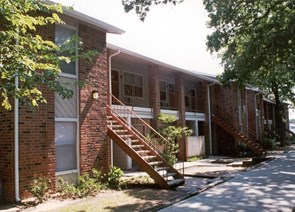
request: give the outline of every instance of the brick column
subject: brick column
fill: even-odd
[[[184,86],[183,77],[182,73],[178,73],[175,75],[176,93],[176,104],[178,111],[178,117],[177,126],[182,127],[186,126],[185,119],[185,107],[184,90]],[[178,159],[186,161],[186,151],[185,138],[183,138],[178,140],[179,148]]]
[[[104,173],[107,173],[111,162],[111,153],[110,142],[108,142],[107,131],[107,110],[109,86],[109,79],[107,62],[106,37],[105,33],[102,32],[81,24],[79,27],[79,36],[83,39],[85,51],[95,49],[99,51],[99,55],[97,56],[91,61],[84,59],[80,59],[79,66],[79,79],[89,84],[80,89],[80,167],[81,173],[89,172],[92,168],[96,168],[100,170]],[[96,100],[92,99],[92,93],[95,89],[98,93],[99,98]]]
[[[157,118],[160,113],[160,97],[159,78],[159,73],[158,66],[149,66],[148,69],[148,73],[149,73],[148,77],[149,81],[149,93],[150,105],[153,111],[153,118],[151,122],[151,126],[156,129],[158,128],[158,120]]]

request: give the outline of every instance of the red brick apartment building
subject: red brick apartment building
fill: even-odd
[[[108,101],[108,89],[109,85],[108,70],[108,54],[106,46],[106,33],[122,34],[123,30],[75,11],[66,11],[62,18],[66,25],[49,25],[40,30],[40,34],[46,39],[59,42],[75,34],[79,35],[83,41],[85,50],[99,50],[99,55],[92,61],[82,59],[76,62],[62,66],[61,82],[72,83],[79,81],[87,81],[87,86],[80,88],[73,86],[74,95],[72,99],[63,99],[54,93],[44,89],[42,91],[48,103],[44,104],[33,110],[20,105],[18,116],[18,142],[15,141],[14,111],[6,111],[1,108],[0,115],[1,119],[0,126],[0,174],[1,198],[8,201],[18,201],[29,196],[28,192],[33,179],[42,176],[52,180],[51,189],[55,191],[55,182],[57,177],[63,177],[67,179],[75,178],[79,174],[90,170],[94,167],[101,167],[104,171],[108,170],[110,162],[110,151],[107,136],[106,115],[106,105]],[[98,100],[92,98],[93,92],[98,93]]]
[[[67,11],[62,17],[66,25],[53,25],[44,27],[41,32],[42,36],[53,41],[59,42],[77,33],[83,41],[85,50],[98,50],[99,53],[92,62],[84,59],[62,66],[61,81],[73,85],[74,96],[70,99],[62,99],[59,95],[44,89],[42,91],[48,102],[33,110],[20,105],[18,116],[18,131],[15,124],[15,112],[1,109],[0,114],[0,198],[9,201],[18,201],[30,196],[29,192],[33,179],[42,176],[51,180],[51,190],[56,191],[56,179],[60,177],[70,181],[75,182],[78,175],[94,168],[107,172],[112,164],[126,169],[140,168],[148,173],[161,187],[166,188],[184,183],[184,179],[177,169],[166,162],[163,158],[160,147],[146,138],[146,134],[153,133],[158,138],[164,139],[153,130],[159,126],[157,118],[160,113],[175,115],[177,119],[177,126],[187,126],[193,129],[193,134],[179,142],[180,150],[178,156],[179,160],[185,161],[189,157],[205,154],[217,154],[228,155],[236,152],[237,141],[243,143],[258,154],[264,154],[258,141],[259,137],[263,135],[264,124],[273,129],[275,121],[273,117],[272,102],[263,98],[263,94],[258,90],[252,87],[238,88],[234,85],[229,88],[223,88],[214,76],[181,69],[110,44],[106,45],[106,33],[122,34],[123,30],[80,13],[73,11]],[[78,81],[85,81],[87,85],[81,88],[74,84]]]

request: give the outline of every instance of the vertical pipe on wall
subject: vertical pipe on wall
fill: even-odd
[[[14,101],[14,145],[15,145],[14,149],[15,171],[15,198],[16,202],[19,202],[20,201],[19,192],[19,101],[17,96],[15,96]],[[15,78],[15,91],[16,93],[19,87],[19,78],[18,73],[16,73]],[[19,30],[17,27],[16,32],[17,30],[16,47],[18,53],[19,38],[18,40]]]
[[[120,50],[118,48],[117,52],[116,52],[113,54],[109,56],[109,61],[108,65],[109,71],[109,98],[110,96],[109,103],[110,107],[112,107],[112,95],[111,97],[112,93],[112,75],[111,71],[112,73],[111,61],[112,57],[116,56],[116,55],[120,54]],[[111,139],[111,166],[113,166],[113,142]]]
[[[15,150],[14,154],[15,154],[15,192],[15,196],[16,202],[18,202],[20,201],[19,192],[19,124],[18,126],[19,120],[19,101],[17,97],[15,97],[14,102],[14,136]],[[15,88],[17,91],[19,81],[18,74],[16,74],[15,79]]]
[[[209,132],[209,140],[210,152],[211,156],[213,154],[212,149],[212,131],[211,116],[211,104],[210,91],[210,87],[216,84],[215,82],[213,83],[212,83],[207,86],[208,102],[208,116]]]
[[[255,94],[254,98],[255,110],[255,121],[256,131],[256,135],[259,139],[259,136],[260,138],[258,125],[259,121],[258,118],[260,118],[260,110],[258,114],[257,103],[257,97],[260,93],[261,95],[261,92],[257,92],[259,93]]]

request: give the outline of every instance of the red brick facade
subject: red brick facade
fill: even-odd
[[[105,33],[83,25],[79,25],[79,35],[84,42],[84,47],[86,50],[94,49],[99,50],[99,56],[92,61],[88,61],[84,59],[80,60],[79,67],[79,80],[85,81],[88,84],[80,90],[80,164],[82,173],[89,171],[93,168],[99,168],[106,173],[110,163],[110,148],[106,133],[107,133],[107,126],[106,126],[108,95],[109,91],[108,72],[107,51],[105,46],[106,44],[106,37]],[[99,95],[99,99],[97,100],[92,99],[92,91],[97,91]]]
[[[79,81],[86,81],[86,86],[81,88],[79,97],[80,101],[80,137],[79,141],[80,147],[80,168],[81,172],[86,172],[94,168],[98,168],[105,172],[108,170],[110,162],[110,149],[106,133],[106,108],[108,97],[108,69],[106,45],[106,33],[80,23],[70,18],[64,17],[67,23],[78,28],[79,35],[84,43],[84,50],[98,50],[100,54],[91,61],[83,59],[79,60]],[[21,199],[28,197],[32,182],[34,178],[42,176],[48,178],[51,182],[51,190],[55,192],[55,105],[55,94],[45,89],[42,89],[43,94],[47,100],[47,104],[42,104],[37,108],[32,109],[24,107],[20,107],[19,116],[19,186]],[[1,109],[0,114],[1,118],[0,127],[0,181],[2,185],[2,199],[9,201],[15,201],[15,184],[14,161],[14,112]],[[51,25],[45,27],[38,31],[44,38],[54,41],[55,33],[55,26]],[[99,95],[99,100],[92,99],[92,91],[97,91]]]

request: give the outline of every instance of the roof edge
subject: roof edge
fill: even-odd
[[[218,83],[220,83],[216,78],[212,78],[215,77],[217,77],[216,76],[204,73],[186,70],[169,64],[165,63],[149,57],[143,55],[132,51],[116,45],[109,43],[107,43],[107,48],[114,50],[120,50],[121,52],[140,59],[145,60],[152,63],[168,68],[190,75],[194,76],[207,81]]]
[[[77,19],[81,21],[83,21],[89,24],[93,25],[101,30],[102,30],[107,33],[118,34],[122,34],[126,32],[124,30],[112,25],[97,19],[80,12],[77,11],[73,9],[74,10],[71,10],[67,9],[63,4],[63,13],[61,13]],[[45,0],[45,3],[52,4],[59,4],[61,3],[50,1],[52,0]]]

